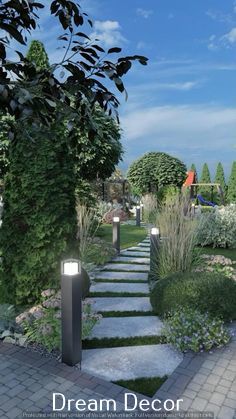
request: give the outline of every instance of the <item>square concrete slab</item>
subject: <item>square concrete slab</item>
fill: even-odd
[[[99,376],[109,381],[126,380],[134,379],[144,377],[152,377],[169,375],[173,372],[183,359],[183,355],[164,344],[159,345],[149,345],[125,347],[114,348],[94,349],[84,350],[82,356],[83,356],[82,365],[82,372],[87,372],[91,374]]]
[[[135,251],[137,252],[128,250],[126,251],[124,251],[120,253],[120,256],[134,257],[138,257],[137,258],[144,256],[142,257],[148,257],[150,255],[150,251],[145,252],[141,251]]]
[[[139,284],[137,283],[119,283],[99,282],[90,287],[90,292],[115,292],[120,293],[124,292],[129,293],[139,293],[148,294],[149,292],[149,288],[148,284],[144,283]]]
[[[88,339],[97,338],[113,338],[117,337],[122,338],[134,337],[153,336],[160,336],[163,324],[156,316],[137,316],[133,317],[120,317],[102,318],[94,327]]]
[[[97,272],[95,275],[95,280],[98,279],[103,279],[107,281],[112,281],[116,280],[119,281],[124,280],[137,282],[140,281],[148,281],[148,273],[140,272],[109,272],[103,271],[101,272]]]
[[[111,263],[104,266],[103,270],[116,271],[124,271],[131,272],[129,271],[147,272],[150,270],[149,266],[145,265],[131,264],[125,264],[115,263],[113,264]]]
[[[93,302],[92,306],[94,310],[100,312],[115,311],[119,312],[128,311],[144,311],[142,312],[152,311],[152,306],[151,306],[149,297],[94,297],[90,298]]]
[[[150,249],[146,248],[144,248],[137,246],[133,246],[135,247],[131,247],[128,249],[121,251],[121,254],[126,254],[126,253],[128,254],[132,252],[140,252],[138,253],[142,252],[146,254],[149,254],[150,253]]]
[[[112,262],[120,262],[132,264],[142,264],[149,265],[150,263],[150,258],[138,257],[119,256],[118,256],[116,258],[112,259]]]

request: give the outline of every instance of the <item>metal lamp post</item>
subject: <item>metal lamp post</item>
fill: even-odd
[[[141,220],[140,219],[140,206],[136,206],[136,226],[139,227],[140,227]]]
[[[61,262],[61,314],[62,336],[62,361],[68,365],[72,366],[81,362],[82,358],[82,290],[81,279],[82,273],[80,261],[75,259],[71,259]]]
[[[144,204],[142,203],[140,204],[141,210],[141,220],[144,221]]]
[[[151,229],[150,240],[150,271],[151,275],[155,273],[155,269],[157,265],[158,255],[158,250],[160,243],[160,233],[159,228],[153,228]]]
[[[120,218],[118,217],[113,217],[113,246],[116,250],[119,255],[120,252]]]

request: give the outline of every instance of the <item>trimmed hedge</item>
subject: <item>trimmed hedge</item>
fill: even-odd
[[[190,272],[185,274],[179,273],[162,279],[157,282],[151,292],[151,302],[154,312],[162,317],[169,312],[181,308],[188,308],[197,309],[203,313],[207,312],[214,317],[220,317],[224,320],[236,320],[236,281],[228,278],[219,273],[205,272]]]

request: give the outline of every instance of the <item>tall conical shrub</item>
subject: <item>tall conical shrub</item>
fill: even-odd
[[[195,180],[197,184],[198,178],[197,170],[195,164],[193,163],[190,168],[190,171],[194,171],[195,173]]]
[[[199,183],[211,183],[210,171],[209,170],[207,163],[204,163],[202,169],[201,175]],[[211,187],[209,186],[200,186],[198,190],[198,194],[200,194],[207,200],[211,200]]]
[[[231,173],[230,176],[228,184],[227,197],[227,202],[230,203],[236,203],[236,161],[234,161],[232,165]]]
[[[217,165],[216,173],[214,182],[217,183],[219,183],[221,188],[224,195],[225,196],[227,188],[226,182],[225,179],[224,170],[221,162],[220,161]],[[215,200],[217,204],[222,204],[222,199],[220,195],[216,191],[215,196]]]

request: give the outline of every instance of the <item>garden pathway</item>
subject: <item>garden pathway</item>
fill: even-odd
[[[166,375],[170,375],[183,359],[182,354],[162,343],[161,330],[163,325],[160,319],[154,315],[150,302],[148,276],[150,268],[150,239],[148,237],[137,246],[121,251],[119,256],[117,256],[100,271],[96,273],[93,284],[90,289],[94,310],[103,314],[103,318],[94,328],[88,340],[90,349],[84,349],[83,354],[82,370],[110,381],[127,380],[148,377],[162,377]]]

